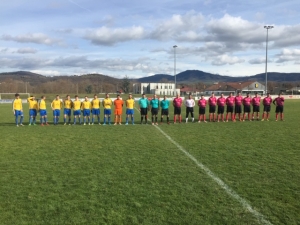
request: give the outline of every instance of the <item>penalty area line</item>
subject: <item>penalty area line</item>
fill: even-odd
[[[199,167],[214,181],[230,196],[234,199],[236,200],[248,211],[262,224],[268,225],[272,225],[273,224],[264,218],[266,217],[259,212],[254,209],[253,208],[247,201],[247,200],[241,197],[223,181],[212,172],[208,167],[204,165],[200,162],[180,145],[176,142],[167,134],[160,128],[157,126],[154,127],[157,129],[172,143],[182,152],[189,158]]]

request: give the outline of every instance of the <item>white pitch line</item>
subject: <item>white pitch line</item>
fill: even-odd
[[[160,128],[157,126],[155,126],[169,141],[173,143],[176,147],[193,161],[199,167],[203,170],[204,170],[207,175],[213,180],[223,189],[224,189],[227,194],[236,200],[247,210],[253,215],[254,215],[256,219],[260,222],[260,224],[272,225],[272,223],[265,219],[264,215],[263,215],[254,209],[253,208],[245,199],[241,197],[232,189],[211,171],[208,167],[204,165],[200,162],[192,155],[176,142]]]

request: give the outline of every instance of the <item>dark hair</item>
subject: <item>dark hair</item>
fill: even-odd
[[[15,95],[15,97],[20,96],[17,92]]]
[[[79,96],[77,95],[75,95],[75,98]]]
[[[120,96],[118,93],[117,97],[121,97]]]

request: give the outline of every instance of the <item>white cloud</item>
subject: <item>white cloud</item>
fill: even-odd
[[[276,63],[281,63],[290,61],[294,61],[297,65],[299,63],[300,53],[300,49],[283,49],[280,54],[277,55],[278,57],[276,61]]]
[[[122,42],[141,39],[145,36],[145,32],[143,27],[139,26],[135,26],[128,28],[109,28],[104,26],[98,29],[94,30],[91,29],[86,31],[84,38],[91,41],[93,44],[98,45],[113,45],[117,43]]]
[[[217,57],[212,61],[213,66],[214,65],[219,66],[227,64],[233,65],[238,63],[242,63],[246,60],[242,59],[237,58],[239,57],[226,55],[222,55]]]
[[[266,59],[265,61],[265,58],[261,58],[263,57],[259,58],[255,58],[248,61],[250,64],[260,64],[265,63]]]
[[[46,76],[58,76],[62,74],[58,71],[52,70],[31,70],[30,72],[43,75]]]
[[[28,34],[13,36],[5,34],[0,37],[1,40],[9,41],[13,41],[21,43],[31,43],[48,45],[52,45],[61,43],[61,40],[48,37],[48,36],[42,33],[31,33],[33,34],[28,33]]]
[[[22,54],[34,54],[38,51],[36,49],[32,48],[31,48],[27,47],[29,48],[21,48],[17,50],[17,53]]]

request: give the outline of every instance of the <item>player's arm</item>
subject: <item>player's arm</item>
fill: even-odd
[[[273,101],[273,104],[276,105],[276,97]]]

